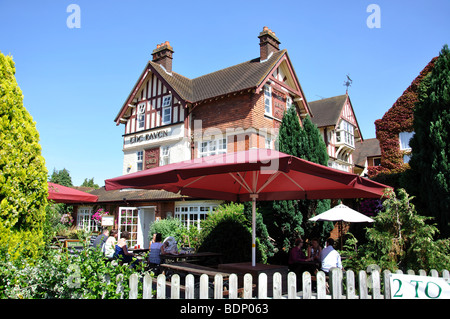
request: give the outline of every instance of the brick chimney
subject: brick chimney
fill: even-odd
[[[261,31],[258,37],[260,40],[260,60],[262,61],[267,59],[271,53],[279,51],[279,46],[280,42],[279,40],[275,35],[275,33],[266,26],[264,26],[262,33]]]
[[[170,45],[169,41],[164,42],[166,43],[158,44],[156,49],[153,50],[152,55],[152,61],[161,65],[168,73],[172,73],[172,62],[173,49]]]

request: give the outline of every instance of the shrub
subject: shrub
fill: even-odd
[[[218,206],[214,212],[210,213],[206,219],[202,221],[200,234],[198,251],[208,251],[222,253],[224,263],[245,262],[251,261],[252,251],[251,252],[252,239],[251,228],[247,226],[248,222],[244,214],[244,205],[240,204],[230,203],[230,204]],[[256,240],[256,260],[265,262],[266,256],[263,252],[258,237]]]
[[[170,218],[163,219],[156,221],[152,224],[150,228],[149,235],[150,241],[154,233],[161,233],[163,241],[166,237],[173,236],[177,241],[179,248],[183,246],[188,248],[189,244],[196,249],[196,245],[198,234],[197,227],[192,226],[188,230],[182,223],[178,218],[174,218],[170,217]]]
[[[344,262],[344,266],[359,270],[363,269],[372,264],[377,264],[382,268],[394,271],[398,269],[404,270],[411,269],[416,271],[420,269],[434,269],[441,270],[450,268],[450,239],[434,240],[434,236],[438,233],[438,229],[427,222],[433,218],[421,216],[416,212],[415,206],[411,202],[413,198],[408,195],[405,190],[400,189],[397,196],[392,190],[387,194],[387,198],[383,203],[383,211],[379,212],[377,216],[373,217],[375,221],[373,227],[367,229],[367,243],[355,249],[357,242],[354,237],[346,242],[346,250],[342,254],[348,257]]]

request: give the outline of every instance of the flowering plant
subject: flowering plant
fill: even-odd
[[[70,216],[72,215],[68,213],[61,215],[60,223],[64,225],[71,226],[72,226],[74,220],[72,216]]]
[[[101,208],[96,211],[96,212],[92,217],[93,220],[99,223],[101,222],[103,216],[106,216],[110,213],[106,211],[102,208]]]

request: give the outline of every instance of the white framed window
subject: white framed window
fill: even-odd
[[[171,106],[172,96],[173,95],[167,95],[169,96],[164,96],[163,98],[162,107],[166,107]]]
[[[199,151],[199,157],[211,156],[214,155],[219,154],[223,154],[227,153],[227,139],[225,138],[220,138],[222,139],[218,139],[207,141],[203,141],[200,146]]]
[[[336,140],[337,144],[342,142],[354,147],[354,126],[348,122],[342,119],[336,131]]]
[[[130,234],[130,238],[127,242],[127,247],[133,247],[137,244],[139,220],[138,216],[139,210],[135,207],[120,207],[119,210],[118,239],[124,231],[128,231]]]
[[[166,165],[170,163],[170,147],[168,146],[163,146],[162,148],[161,146],[161,151],[160,162],[160,166]]]
[[[400,150],[411,150],[411,147],[409,146],[409,142],[412,137],[413,137],[414,133],[415,132],[401,132],[399,134]]]
[[[176,205],[175,210],[175,218],[180,219],[184,226],[185,226],[189,229],[191,226],[196,227],[200,230],[200,225],[202,220],[206,219],[207,215],[214,210],[214,208],[218,206],[218,204],[206,203],[190,203],[186,204]]]
[[[163,107],[162,112],[162,125],[170,124],[171,122],[171,112],[172,108],[169,106],[165,106],[167,107]]]
[[[287,96],[286,99],[286,109],[290,109],[293,104],[292,99],[290,96]]]
[[[272,89],[269,85],[265,85],[264,88],[264,96],[265,110],[265,114],[268,115],[272,116]]]
[[[143,169],[143,151],[138,151],[136,152],[137,158],[136,164],[137,170],[138,171],[142,171]]]
[[[78,208],[77,221],[77,227],[78,229],[82,229],[86,231],[97,231],[99,230],[99,226],[92,218],[92,207],[80,207]]]
[[[141,130],[144,129],[145,125],[145,110],[146,104],[144,103],[139,105],[138,104],[137,117],[137,129]]]

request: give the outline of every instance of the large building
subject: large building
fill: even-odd
[[[168,41],[157,46],[115,118],[115,124],[124,126],[123,145],[123,175],[167,164],[210,155],[259,148],[273,148],[284,111],[288,108],[295,107],[301,119],[311,113],[299,81],[286,49],[279,50],[280,41],[270,29],[265,26],[259,37],[260,55],[254,59],[192,79],[176,73],[172,67],[174,50]],[[131,232],[132,237],[130,245],[148,246],[148,228],[153,221],[171,216],[181,219],[188,227],[198,227],[199,222],[221,201],[188,198],[163,191],[133,190],[107,191],[103,188],[92,192],[99,196],[97,206],[79,206],[77,220],[78,226],[92,229],[96,227],[90,218],[100,206],[115,216],[116,227],[121,231],[126,230]]]
[[[353,153],[356,147],[363,139],[349,95],[342,95],[310,102],[309,104],[312,114],[313,112],[312,122],[317,125],[326,145],[329,158],[328,166],[340,170],[352,173],[359,173],[358,168],[355,171],[355,161]]]

